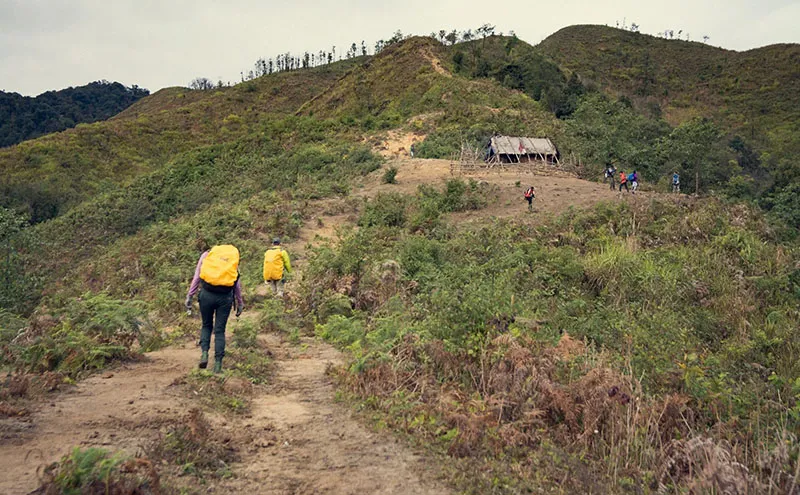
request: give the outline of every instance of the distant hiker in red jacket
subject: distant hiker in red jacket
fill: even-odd
[[[528,203],[528,211],[532,211],[532,202],[534,198],[535,200],[535,190],[534,186],[529,186],[524,193],[524,197],[525,199]]]
[[[623,187],[624,186],[627,192],[630,192],[628,184],[628,178],[625,172],[620,172],[620,180],[619,191],[620,193]]]

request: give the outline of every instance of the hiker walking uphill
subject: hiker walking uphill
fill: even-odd
[[[620,178],[619,191],[620,193],[624,185],[626,191],[630,192],[630,190],[628,184],[628,177],[623,170],[620,173]]]
[[[615,190],[616,186],[615,180],[615,176],[617,172],[615,167],[611,163],[607,163],[604,175],[606,180],[609,182],[611,191]]]
[[[672,178],[672,192],[675,193],[679,193],[680,191],[680,177],[678,173],[679,172],[674,172]]]
[[[203,369],[207,368],[212,330],[215,338],[214,373],[220,373],[225,352],[225,331],[230,312],[235,306],[236,316],[240,316],[244,309],[244,304],[238,268],[240,256],[237,247],[230,245],[218,245],[203,253],[198,261],[185,303],[187,309],[191,310],[193,296],[199,291],[198,299],[202,323],[200,343],[201,353],[199,368]]]
[[[631,191],[634,195],[638,188],[639,178],[638,174],[636,170],[635,170],[630,174],[628,176],[628,180],[631,184]]]
[[[283,292],[285,273],[292,273],[292,270],[289,256],[286,250],[281,247],[281,242],[279,238],[273,238],[273,245],[266,251],[264,259],[263,276],[266,284],[270,286],[273,294],[283,298]]]
[[[524,197],[528,203],[528,212],[533,211],[532,206],[532,202],[534,198],[535,200],[535,189],[533,186],[529,186],[524,193]]]

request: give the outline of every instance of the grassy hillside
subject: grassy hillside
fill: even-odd
[[[466,493],[636,493],[675,492],[789,493],[799,453],[796,437],[800,430],[800,333],[798,248],[776,242],[759,213],[743,206],[731,207],[712,200],[665,200],[600,204],[588,212],[572,212],[531,229],[524,221],[490,222],[458,228],[446,223],[441,213],[473,204],[458,197],[465,189],[451,182],[443,194],[424,188],[413,198],[376,198],[366,206],[359,222],[363,228],[334,244],[317,249],[308,268],[300,312],[313,315],[318,335],[350,351],[352,359],[340,376],[343,385],[378,424],[405,432],[448,456]]]
[[[785,492],[796,484],[800,422],[799,248],[791,217],[796,164],[785,152],[769,171],[785,193],[773,209],[787,208],[784,224],[731,197],[750,199],[746,174],[756,176],[762,161],[746,143],[726,140],[733,129],[695,118],[675,126],[606,95],[532,47],[513,38],[491,37],[446,48],[428,38],[410,38],[377,54],[319,68],[269,75],[226,89],[201,92],[171,87],[146,98],[111,120],[21,144],[0,153],[6,209],[0,211],[0,359],[5,370],[75,378],[196,331],[180,305],[196,258],[209,244],[232,243],[241,248],[247,301],[260,280],[259,259],[266,241],[276,235],[295,241],[310,220],[323,227],[321,211],[355,218],[358,228],[340,230],[340,240],[315,248],[303,267],[303,281],[284,303],[266,300],[258,327],[316,334],[346,349],[352,359],[339,372],[345,394],[380,425],[410,434],[446,457],[462,487],[475,493],[564,492]],[[585,173],[611,159],[641,170],[647,187],[656,188],[667,169],[696,174],[707,188],[723,187],[729,198],[635,197],[552,218],[534,216],[503,222],[480,212],[494,198],[481,183],[450,179],[443,188],[427,183],[411,194],[351,195],[359,178],[383,166],[373,147],[399,133],[418,137],[421,157],[450,157],[463,143],[482,144],[494,132],[552,136],[565,155],[574,150],[586,158]],[[796,140],[774,121],[769,136],[791,147]],[[448,213],[470,214],[470,222],[451,224]],[[728,53],[700,46],[723,58]]]
[[[585,83],[592,83],[615,95],[628,97],[642,110],[649,113],[662,113],[670,123],[677,124],[698,116],[713,118],[723,124],[731,134],[737,133],[764,144],[768,142],[772,133],[797,133],[800,120],[800,45],[792,44],[774,45],[744,52],[730,51],[700,43],[665,39],[602,26],[570,26],[548,37],[536,48],[564,68],[578,74]]]
[[[180,88],[169,88],[143,99],[115,118],[108,121],[80,125],[74,129],[22,143],[16,146],[0,150],[0,188],[1,206],[19,209],[36,222],[57,216],[97,193],[115,185],[125,183],[141,174],[160,169],[177,154],[205,145],[235,141],[247,135],[257,133],[259,124],[272,115],[282,115],[294,112],[307,100],[324,90],[349,68],[349,61],[338,64],[301,71],[276,74],[232,87],[207,91],[192,91]]]

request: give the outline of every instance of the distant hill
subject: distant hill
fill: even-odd
[[[89,123],[110,118],[145,96],[149,95],[149,90],[135,86],[127,87],[117,82],[97,81],[84,86],[69,88],[57,91],[48,91],[36,97],[21,96],[17,93],[0,92],[0,147],[5,147],[50,133],[62,131],[82,123]]]
[[[124,183],[139,175],[160,169],[174,156],[200,146],[235,141],[248,133],[254,125],[270,114],[292,114],[306,101],[335,82],[349,66],[348,62],[308,70],[276,74],[227,88],[203,91],[180,88],[166,88],[138,101],[111,119],[90,124],[81,124],[72,129],[48,135],[0,150],[0,206],[22,209],[34,223],[57,216],[69,208],[114,185]]]
[[[638,109],[652,115],[661,115],[674,126],[695,116],[710,117],[723,125],[732,133],[738,133],[749,139],[765,144],[779,141],[800,128],[800,44],[779,44],[742,52],[726,50],[701,43],[666,39],[603,26],[582,25],[564,28],[545,39],[536,49],[553,60],[565,70],[576,73],[585,84],[595,84],[609,93],[630,99]]]

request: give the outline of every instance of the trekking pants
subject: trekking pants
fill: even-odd
[[[629,187],[627,182],[621,182],[619,186],[620,193],[624,185],[626,191],[629,191]]]
[[[610,189],[613,190],[617,189],[616,188],[616,181],[614,177],[609,177],[608,180],[610,185]]]
[[[282,279],[280,280],[272,280],[266,281],[271,288],[273,294],[279,297],[283,297],[284,291],[284,280]]]
[[[224,358],[225,352],[225,334],[227,322],[233,305],[234,295],[232,290],[226,293],[217,293],[201,289],[198,299],[202,322],[201,336],[200,341],[201,351],[207,352],[210,347],[211,334],[213,329],[215,344],[215,352],[214,356],[215,360]]]

